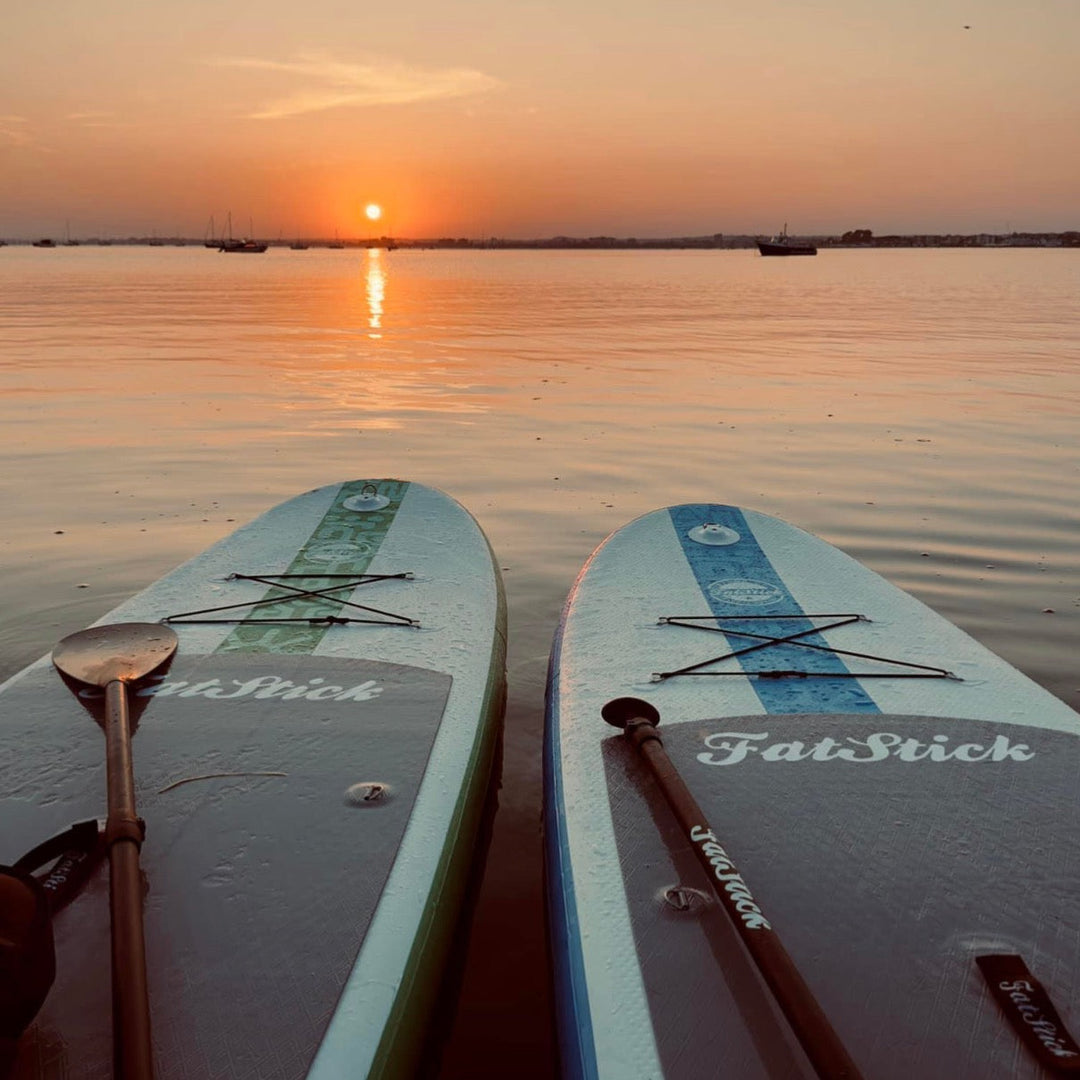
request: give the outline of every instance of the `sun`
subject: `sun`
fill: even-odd
[[[378,220],[382,215],[382,209],[378,204],[371,203],[366,206],[364,211],[368,219],[372,221]]]

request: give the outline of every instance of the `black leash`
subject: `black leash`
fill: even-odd
[[[55,951],[51,919],[76,897],[106,852],[97,820],[82,821],[32,849],[11,866],[0,865],[0,1066],[7,1066],[14,1053],[14,1043],[35,1018],[55,979]]]

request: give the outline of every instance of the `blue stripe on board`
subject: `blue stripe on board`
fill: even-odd
[[[703,504],[668,508],[683,551],[713,615],[722,616],[774,614],[785,615],[804,614],[758,544],[740,509],[734,507]],[[857,679],[815,677],[806,679],[783,677],[775,679],[755,679],[750,682],[767,713],[840,712],[880,712]],[[730,670],[738,662],[746,672],[773,670],[800,670],[824,673],[848,671],[841,657],[831,653],[808,650],[789,643],[761,649],[717,667]],[[683,631],[688,642],[687,664],[724,652],[725,639],[733,649],[753,643],[750,639],[712,635],[719,646],[710,655],[707,635]],[[808,619],[775,620],[754,620],[734,625],[740,629],[780,637],[801,631],[815,625]],[[741,538],[737,543],[715,547],[690,540],[689,531],[704,523],[716,523],[735,530]],[[800,639],[815,645],[828,645],[818,633]],[[698,612],[664,612],[682,616]]]
[[[561,774],[561,746],[556,682],[559,671],[563,626],[559,627],[548,670],[544,775],[545,840],[547,869],[547,886],[555,988],[555,1006],[561,1063],[561,1074],[564,1080],[597,1080],[598,1070],[582,950],[566,824],[565,806]]]

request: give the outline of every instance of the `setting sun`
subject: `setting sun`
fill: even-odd
[[[367,205],[365,209],[365,213],[368,219],[374,221],[379,219],[382,214],[382,210],[380,206],[372,203]]]

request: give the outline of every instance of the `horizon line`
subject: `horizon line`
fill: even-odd
[[[655,237],[619,236],[604,233],[590,234],[555,234],[548,236],[455,236],[405,237],[380,234],[357,235],[346,237],[299,233],[288,239],[253,235],[251,239],[273,246],[289,247],[292,243],[339,244],[355,247],[418,246],[424,245],[493,247],[523,245],[605,245],[646,246],[681,244],[721,247],[767,238],[772,234],[744,232],[696,234],[673,234]],[[876,234],[871,230],[848,230],[842,233],[823,232],[798,234],[792,233],[790,237],[849,246],[872,246],[887,241],[916,240],[1001,240],[1019,238],[1052,238],[1080,237],[1080,228],[1054,230],[1013,230],[1006,232],[913,232]],[[217,247],[217,241],[178,233],[165,235],[157,233],[97,234],[75,237],[65,230],[62,240],[41,232],[31,235],[0,235],[0,244],[31,245],[42,240],[52,240],[58,246],[90,246],[112,243],[124,245],[204,246]]]

